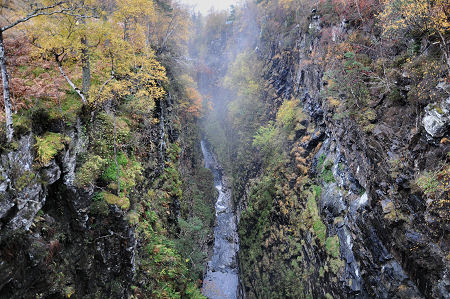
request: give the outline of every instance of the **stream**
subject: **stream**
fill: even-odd
[[[209,298],[238,298],[238,287],[239,283],[238,274],[237,253],[239,249],[238,240],[236,217],[233,211],[233,208],[230,189],[225,185],[222,175],[220,167],[207,147],[203,140],[201,146],[205,162],[205,167],[211,170],[214,176],[214,184],[219,193],[215,206],[216,221],[216,225],[214,229],[214,245],[213,254],[207,266],[207,272],[203,281],[203,294]]]

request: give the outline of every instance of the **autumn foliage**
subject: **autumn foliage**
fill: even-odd
[[[12,99],[13,108],[15,112],[19,112],[20,110],[30,108],[35,101],[39,101],[44,99],[54,101],[56,106],[56,101],[65,95],[65,80],[53,71],[54,65],[48,61],[42,61],[32,55],[33,47],[27,38],[22,35],[13,35],[5,39],[5,43],[7,51],[9,71]],[[4,119],[3,101],[0,101],[0,119]],[[3,92],[0,88],[0,96],[3,97]]]

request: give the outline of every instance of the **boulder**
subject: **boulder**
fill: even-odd
[[[425,129],[428,134],[435,138],[443,137],[446,133],[450,123],[450,96],[444,101],[439,105],[433,104],[429,104],[425,109],[425,115],[422,120]]]

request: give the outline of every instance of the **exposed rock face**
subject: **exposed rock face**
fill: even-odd
[[[1,163],[0,170],[2,174],[0,188],[3,192],[0,196],[2,201],[0,207],[0,230],[4,227],[11,230],[22,229],[28,230],[29,229],[36,214],[44,205],[46,198],[41,181],[41,175],[34,172],[33,167],[34,157],[32,153],[33,141],[33,137],[30,133],[29,135],[22,137],[18,143],[17,150],[13,152],[1,155]],[[56,169],[45,173],[47,180],[53,182],[59,179],[60,173],[59,168],[55,165]]]
[[[87,150],[88,140],[79,121],[67,133],[72,142],[43,168],[35,165],[34,137],[31,133],[21,138],[17,144],[17,149],[1,155],[0,170],[0,298],[34,298],[36,294],[43,298],[62,298],[70,296],[78,298],[128,298],[131,285],[135,276],[138,245],[135,229],[126,219],[125,212],[116,206],[93,204],[93,188],[79,189],[74,183],[77,168],[77,158]]]
[[[450,289],[448,252],[449,248],[448,216],[436,216],[432,207],[432,201],[414,186],[417,175],[445,160],[450,147],[446,142],[439,143],[440,138],[448,137],[450,98],[443,99],[437,104],[431,104],[421,111],[416,111],[413,105],[393,102],[383,98],[373,105],[376,116],[372,121],[373,130],[365,132],[353,117],[333,118],[334,109],[322,100],[323,71],[320,66],[303,62],[309,59],[310,49],[319,48],[317,35],[298,31],[295,42],[283,48],[282,42],[270,44],[261,40],[259,48],[268,66],[266,76],[275,89],[278,96],[273,99],[273,106],[279,106],[279,102],[292,96],[302,99],[303,109],[310,117],[313,127],[318,128],[321,144],[312,164],[312,173],[307,174],[313,178],[319,177],[318,160],[331,161],[332,182],[327,182],[320,178],[322,191],[318,203],[320,216],[327,227],[327,236],[339,237],[339,256],[345,263],[343,272],[325,274],[326,279],[319,273],[308,274],[308,288],[315,298],[323,297],[327,293],[335,298],[448,298]],[[314,243],[308,234],[303,236],[302,253],[308,256],[302,267],[316,269],[329,259]],[[257,264],[251,270],[260,272],[248,278],[245,287],[254,296],[252,283],[256,282],[261,275],[266,275],[264,266]],[[238,204],[239,213],[246,209],[250,192],[248,188]],[[309,29],[320,31],[320,22],[313,17]],[[274,219],[271,225],[275,227],[284,224],[273,211]],[[303,146],[310,153],[318,143]],[[271,247],[261,245],[263,251],[271,255]],[[408,92],[409,86],[401,86],[402,91]],[[305,132],[299,132],[296,141],[303,136]],[[245,246],[239,254],[247,255]],[[344,26],[332,30],[348,30]],[[448,199],[448,194],[442,193],[441,197]],[[448,209],[448,203],[444,203],[444,209]],[[274,52],[279,54],[273,60]],[[334,278],[338,283],[331,283]]]
[[[442,101],[440,107],[436,108],[435,105],[430,104],[425,108],[426,115],[424,116],[422,121],[425,129],[432,137],[443,137],[447,132],[448,134],[448,130],[450,123],[450,96],[444,101]]]

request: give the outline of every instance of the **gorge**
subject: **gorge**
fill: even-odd
[[[0,54],[4,83],[0,133],[0,298],[449,298],[450,143],[449,10],[447,1],[397,0],[248,0],[224,10],[201,15],[173,0],[64,1],[13,1],[1,3],[0,23],[4,52]]]

